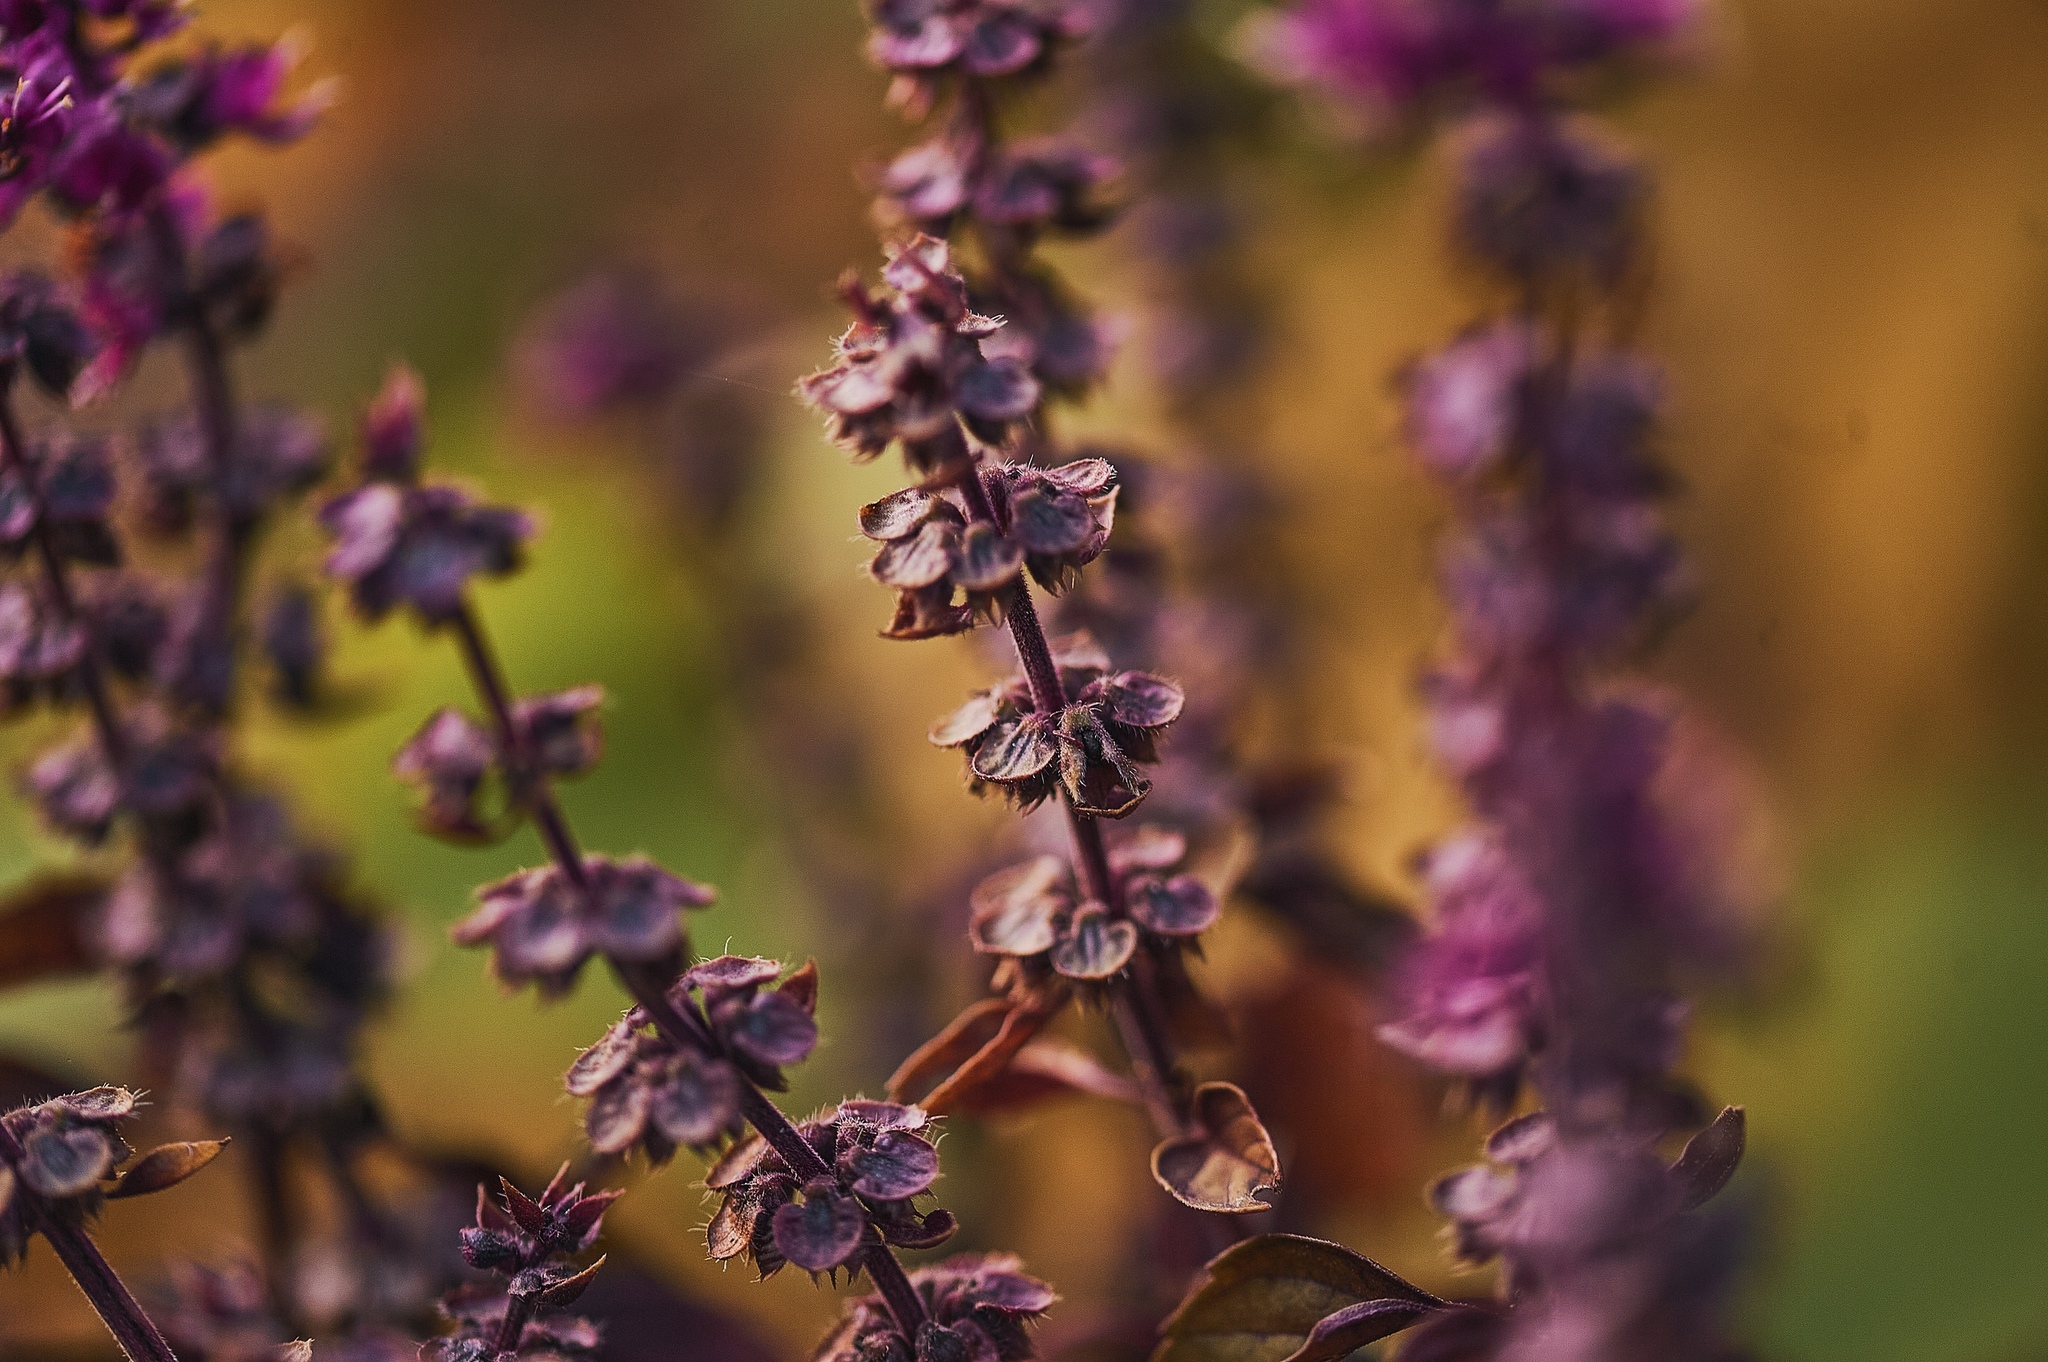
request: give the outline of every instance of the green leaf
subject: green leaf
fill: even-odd
[[[1202,1278],[1166,1323],[1151,1362],[1333,1362],[1366,1343],[1396,1332],[1446,1304],[1371,1260],[1340,1245],[1303,1236],[1265,1234],[1234,1246],[1209,1263]]]

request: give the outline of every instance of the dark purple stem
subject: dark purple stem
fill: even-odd
[[[33,1229],[39,1230],[132,1362],[179,1362],[162,1334],[112,1268],[84,1228],[41,1202],[22,1187],[15,1192]],[[0,1159],[17,1168],[24,1160],[24,1150],[12,1132],[0,1124]]]
[[[172,314],[182,335],[195,410],[213,484],[213,505],[197,635],[203,648],[210,640],[227,651],[231,676],[234,630],[258,523],[228,501],[237,437],[236,413],[224,344],[202,300],[192,293],[185,250],[176,225],[162,207],[150,216],[160,261],[176,292]],[[231,700],[231,685],[221,697],[223,705]]]
[[[489,713],[519,801],[530,811],[554,860],[579,888],[587,883],[577,844],[546,777],[534,769],[522,747],[512,713],[509,689],[495,654],[472,609],[466,602],[452,620],[472,680]],[[661,1033],[674,1043],[716,1057],[720,1049],[713,1032],[692,1003],[686,1009],[675,1006],[667,995],[671,981],[643,964],[606,955],[606,960],[624,987]],[[741,1114],[803,1182],[831,1175],[832,1170],[767,1096],[743,1076],[740,1100]],[[904,1338],[914,1341],[927,1314],[905,1271],[885,1243],[869,1244],[862,1260]]]
[[[471,607],[464,603],[452,622],[471,678],[488,710],[513,781],[515,801],[528,809],[547,848],[572,883],[581,888],[588,884],[583,858],[550,784],[532,771],[513,719],[511,698],[500,667]]]
[[[1113,989],[1111,1006],[1121,1041],[1155,1127],[1162,1138],[1176,1138],[1187,1134],[1189,1087],[1146,981],[1132,973]],[[1004,615],[1031,693],[1034,711],[1058,714],[1067,704],[1066,692],[1027,582],[1020,577],[1003,594]],[[1110,866],[1099,820],[1077,809],[1062,789],[1061,796],[1074,848],[1074,862],[1083,892],[1119,916],[1125,911]],[[970,521],[995,523],[995,514],[977,467],[960,482]]]
[[[41,496],[28,461],[10,390],[0,390],[0,466],[12,471],[30,489],[36,503],[36,517],[31,536],[55,605],[67,622],[80,626],[84,623],[68,573],[54,543],[42,511]],[[117,721],[101,666],[97,633],[88,628],[86,650],[75,670],[93,716],[99,742],[111,768],[118,772],[125,771],[127,763],[126,737]]]

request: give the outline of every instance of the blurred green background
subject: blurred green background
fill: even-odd
[[[1679,513],[1707,590],[1659,666],[1750,761],[1771,822],[1774,965],[1751,995],[1705,1005],[1690,1067],[1715,1097],[1749,1107],[1755,1168],[1744,1175],[1772,1225],[1747,1304],[1762,1353],[1795,1361],[2048,1358],[2048,683],[2048,5],[2038,0],[1745,0],[1721,5],[1700,67],[1615,112],[1662,172],[1656,276],[1645,336],[1672,368],[1668,449],[1688,488]],[[850,510],[892,486],[889,468],[850,469],[784,393],[840,326],[828,282],[878,257],[856,168],[901,143],[847,0],[209,0],[208,27],[237,36],[310,28],[312,74],[342,76],[345,96],[321,131],[289,153],[233,151],[217,163],[225,203],[263,202],[306,263],[244,386],[321,405],[341,428],[393,356],[409,356],[430,384],[437,462],[546,512],[533,569],[483,599],[522,688],[604,682],[610,755],[566,800],[590,844],[649,853],[723,892],[694,928],[700,946],[821,960],[826,1044],[799,1077],[798,1106],[879,1084],[915,1037],[890,989],[889,913],[943,887],[959,852],[1003,817],[960,794],[955,759],[925,746],[923,728],[986,672],[968,644],[884,645]],[[1437,244],[1443,185],[1431,157],[1359,158],[1291,115],[1252,175],[1250,267],[1275,308],[1277,356],[1248,402],[1262,468],[1290,510],[1272,552],[1309,621],[1303,728],[1285,742],[1336,761],[1347,779],[1335,844],[1362,877],[1404,893],[1403,858],[1453,813],[1422,752],[1410,679],[1438,633],[1427,555],[1440,508],[1399,450],[1387,374],[1457,326],[1472,300]],[[544,1173],[578,1141],[559,1071],[623,1004],[597,976],[552,1009],[505,996],[443,934],[477,882],[539,858],[529,834],[490,852],[447,849],[414,834],[386,759],[431,707],[463,698],[453,654],[404,627],[337,627],[339,673],[368,703],[336,726],[260,721],[245,760],[298,790],[309,820],[356,855],[360,880],[408,922],[408,986],[372,1039],[372,1068],[402,1134]],[[534,418],[506,363],[531,307],[594,263],[639,260],[735,320],[705,379],[755,394],[770,426],[758,485],[711,556],[641,455],[649,432],[629,422],[575,431]],[[1068,1207],[1083,1178],[1115,1215],[1152,1196],[1135,1115],[1073,1105],[949,1139],[947,1194],[979,1246],[1014,1246],[1077,1307],[1102,1293],[1115,1237],[1075,1233]],[[1449,1283],[1418,1187],[1469,1152],[1471,1132],[1385,1059],[1360,1058],[1387,1098],[1355,1135],[1396,1152],[1328,1231],[1432,1282]],[[794,1273],[761,1288],[703,1263],[693,1162],[634,1174],[611,1232],[796,1354],[837,1306]],[[110,989],[76,984],[0,997],[0,1047],[103,1080],[132,1064]],[[246,1229],[231,1184],[200,1182],[106,1225],[117,1265],[212,1253]],[[76,1296],[45,1256],[0,1283],[0,1351],[93,1334]],[[793,806],[849,784],[865,794],[836,824],[859,830],[887,874],[842,898]],[[735,630],[734,580],[769,583],[806,635],[765,691]],[[1224,994],[1252,995],[1284,949],[1256,925],[1232,924],[1210,952]],[[1158,444],[1155,394],[1129,364],[1080,426]],[[1116,235],[1060,254],[1088,295],[1129,306],[1127,245]],[[0,808],[0,868],[10,880],[59,854],[17,803]],[[800,704],[806,738],[794,765],[775,714]],[[170,400],[174,375],[150,370],[140,405]],[[284,535],[271,558],[308,559],[313,538]],[[6,761],[18,766],[37,734],[7,734]],[[959,998],[910,1003],[929,1027]],[[1227,34],[1237,7],[1220,4],[1204,26]]]

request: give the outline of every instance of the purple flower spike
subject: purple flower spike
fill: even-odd
[[[1135,809],[1151,787],[1137,764],[1157,761],[1156,738],[1179,715],[1183,702],[1179,689],[1163,679],[1135,671],[1106,675],[1106,661],[1090,639],[1068,639],[1057,661],[1071,703],[1056,716],[1034,712],[1029,688],[1022,677],[975,696],[931,731],[931,740],[938,746],[963,748],[967,752],[970,780],[977,788],[994,785],[1027,810],[1062,791],[1082,811],[1105,817],[1122,817]]]
[[[920,1109],[893,1103],[853,1100],[796,1129],[826,1163],[831,1174],[799,1183],[779,1153],[756,1135],[733,1146],[706,1179],[723,1200],[708,1233],[713,1259],[751,1258],[765,1279],[789,1262],[812,1272],[825,1272],[846,1264],[859,1252],[867,1226],[892,1245],[921,1248],[934,1246],[952,1233],[953,1219],[945,1211],[917,1212],[912,1201],[927,1191],[938,1172],[931,1120]]]
[[[530,518],[518,510],[477,505],[467,493],[450,485],[406,487],[378,481],[334,499],[322,508],[321,517],[335,543],[327,559],[327,572],[350,586],[353,605],[366,620],[376,622],[398,606],[410,606],[429,626],[450,620],[462,607],[472,578],[506,575],[518,567],[535,528]]]
[[[850,1302],[837,1327],[815,1353],[816,1362],[862,1362],[877,1357],[936,1362],[960,1358],[993,1359],[997,1362],[1019,1362],[1033,1355],[1027,1325],[1047,1311],[1058,1298],[1049,1286],[1023,1273],[1019,1260],[1008,1254],[958,1255],[910,1274],[910,1280],[931,1318],[926,1333],[913,1343],[902,1338],[880,1297],[872,1296]]]
[[[450,931],[455,942],[467,946],[491,945],[495,970],[506,984],[515,988],[534,982],[549,997],[565,992],[590,956],[601,952],[619,960],[661,962],[674,958],[684,945],[680,911],[709,905],[713,891],[669,873],[642,856],[619,861],[594,854],[584,859],[584,884],[576,885],[555,865],[520,872],[479,890],[479,908]]]

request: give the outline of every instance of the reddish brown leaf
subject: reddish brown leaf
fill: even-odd
[[[1357,1348],[1399,1330],[1446,1304],[1376,1263],[1337,1244],[1295,1235],[1264,1235],[1237,1244],[1210,1262],[1186,1299],[1162,1327],[1163,1338],[1151,1362],[1336,1362]]]
[[[71,872],[39,874],[0,899],[0,988],[85,973],[96,967],[80,926],[99,906],[111,886],[103,877]]]
[[[1207,1083],[1196,1090],[1191,1108],[1195,1128],[1189,1135],[1164,1141],[1154,1149],[1151,1162],[1155,1179],[1178,1200],[1198,1210],[1238,1214],[1270,1210],[1270,1200],[1261,1197],[1280,1188],[1279,1160],[1272,1141],[1244,1093],[1231,1083]]]

